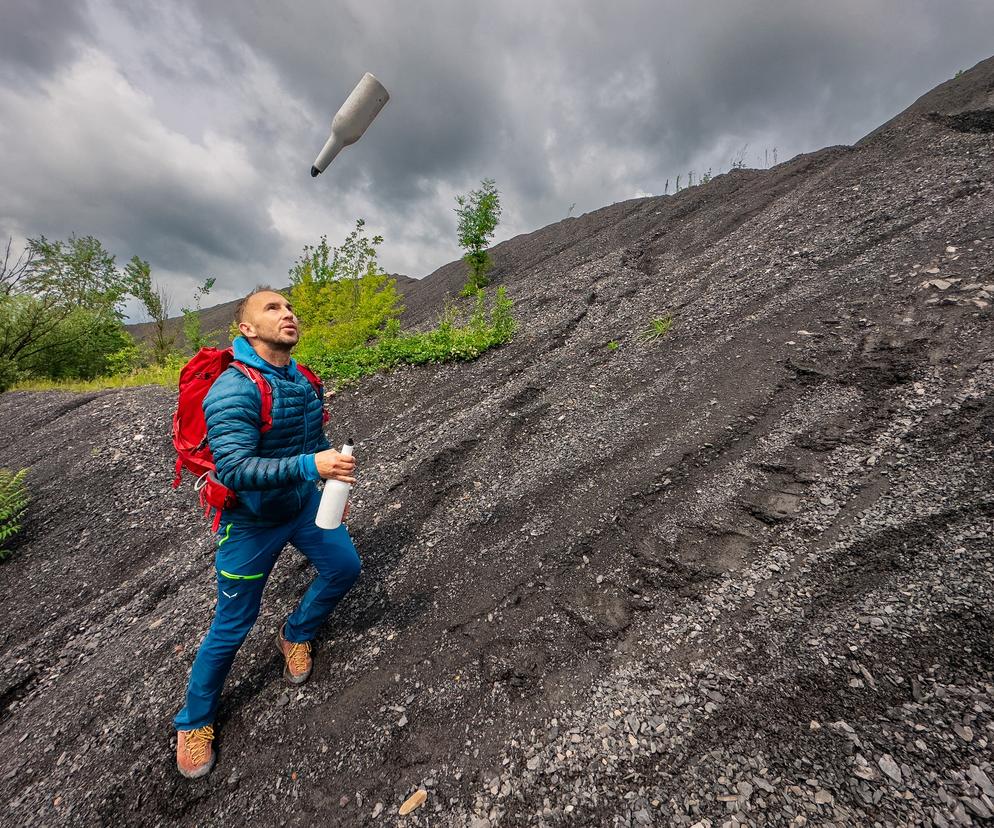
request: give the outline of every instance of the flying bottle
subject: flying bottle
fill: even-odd
[[[356,142],[363,134],[389,99],[389,93],[373,75],[367,71],[333,118],[330,136],[311,167],[311,176],[315,177],[322,173],[343,148]]]
[[[342,518],[352,485],[339,480],[328,479],[325,483],[322,495],[316,515],[315,522],[318,527],[324,529],[336,529],[342,522]],[[348,438],[342,448],[341,454],[348,456],[353,454],[354,443],[352,438]]]

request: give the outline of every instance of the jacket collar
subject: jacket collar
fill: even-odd
[[[283,376],[282,370],[278,367],[273,365],[258,355],[244,336],[237,336],[232,343],[234,358],[240,362],[255,368],[264,373],[274,374],[278,376]],[[296,361],[291,358],[286,375],[291,381],[296,381],[299,375]]]

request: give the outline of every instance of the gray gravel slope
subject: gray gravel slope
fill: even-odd
[[[306,562],[289,549],[267,588],[263,614],[235,664],[220,714],[219,765],[209,778],[191,785],[174,774],[170,722],[213,606],[211,542],[188,485],[172,491],[171,390],[146,388],[86,395],[9,393],[0,397],[0,465],[29,466],[34,505],[14,557],[1,565],[0,799],[15,824],[377,825],[968,825],[994,812],[993,766],[994,349],[990,305],[994,288],[994,59],[935,90],[854,147],[830,147],[764,171],[740,170],[676,195],[622,203],[497,245],[494,279],[514,296],[521,328],[514,342],[472,363],[400,370],[332,396],[332,442],[356,435],[361,474],[352,526],[365,572],[322,639],[313,681],[297,692],[282,688],[272,635],[310,578]],[[407,291],[408,319],[426,325],[463,276],[454,262]],[[399,819],[397,807],[419,785],[430,792],[425,808]],[[670,315],[674,328],[654,342],[640,336],[652,319]]]

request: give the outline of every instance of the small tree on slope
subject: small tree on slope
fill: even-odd
[[[493,236],[501,215],[499,193],[493,179],[484,179],[479,190],[472,191],[467,196],[457,196],[458,236],[459,244],[466,252],[464,259],[469,267],[468,279],[462,291],[463,296],[471,295],[487,284],[487,273],[492,263],[486,249]]]

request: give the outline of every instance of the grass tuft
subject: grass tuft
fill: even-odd
[[[673,320],[671,316],[665,316],[652,319],[647,327],[642,333],[642,338],[646,341],[653,341],[660,338],[668,333],[671,329],[673,324]]]

